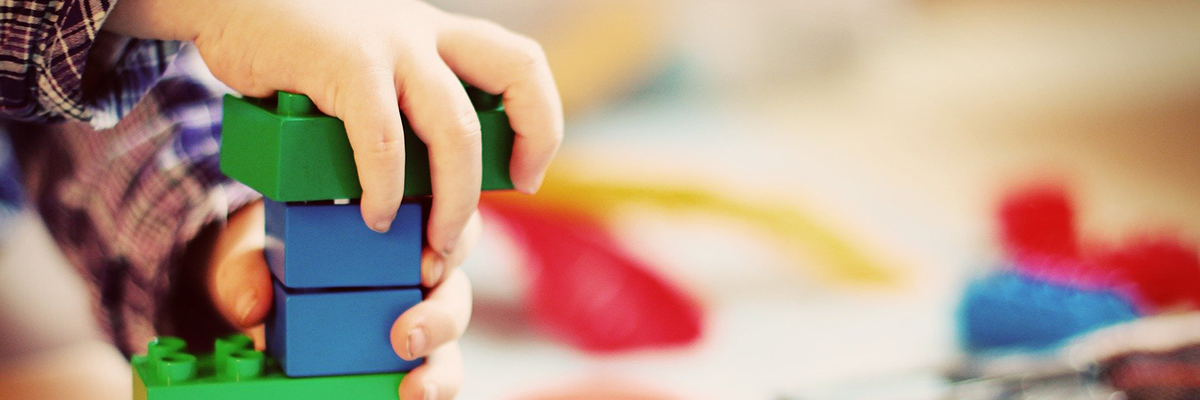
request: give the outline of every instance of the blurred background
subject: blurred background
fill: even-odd
[[[434,3],[449,10],[488,18],[542,41],[555,72],[567,110],[567,139],[541,194],[532,201],[485,196],[486,239],[465,267],[475,286],[475,315],[463,342],[467,380],[460,399],[899,399],[1104,398],[1124,387],[1129,398],[1195,398],[1200,392],[1200,368],[1178,370],[1190,380],[1146,381],[1123,366],[1170,362],[1199,339],[1200,326],[1190,313],[1200,302],[1154,295],[1179,280],[1200,284],[1200,266],[1192,263],[1200,234],[1200,3],[1192,1],[762,0],[510,0],[486,2],[447,0]],[[92,353],[112,359],[104,344],[88,341],[90,317],[66,267],[35,277],[16,267],[58,257],[34,216],[20,221],[0,258],[0,328],[34,323],[48,359]],[[1049,261],[1021,239],[1065,224],[1082,250]],[[90,375],[97,385],[127,389],[128,370]],[[32,341],[7,328],[0,340],[11,348]],[[1143,232],[1156,232],[1157,253],[1136,245]],[[1043,212],[1064,203],[1072,216]]]

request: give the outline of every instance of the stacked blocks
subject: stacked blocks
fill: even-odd
[[[285,374],[294,377],[408,371],[420,362],[404,362],[392,350],[389,335],[391,325],[404,311],[421,301],[420,280],[420,257],[424,228],[422,203],[407,203],[401,206],[392,230],[384,234],[369,230],[362,221],[359,204],[307,203],[280,203],[265,199],[267,242],[267,260],[274,279],[274,306],[266,324],[267,352],[278,360]]]
[[[422,300],[420,265],[429,200],[406,197],[389,232],[382,234],[369,230],[363,222],[357,198],[361,196],[356,167],[342,121],[320,113],[306,96],[280,92],[276,97],[264,99],[225,96],[220,166],[224,173],[264,194],[267,242],[265,253],[274,281],[274,308],[266,323],[267,356],[249,349],[248,339],[239,336],[218,341],[216,354],[202,359],[186,353],[183,342],[166,337],[150,344],[147,355],[134,358],[136,397],[142,399],[342,398],[395,399],[402,373],[418,366],[422,360],[406,361],[396,356],[390,341],[390,328],[400,315]],[[477,110],[482,127],[483,190],[512,189],[509,167],[514,136],[500,98],[467,86],[467,92]],[[406,124],[405,196],[429,196],[431,192],[427,148]]]
[[[217,339],[213,353],[198,357],[188,352],[186,343],[179,338],[161,337],[149,343],[146,354],[135,356],[131,360],[134,381],[133,400],[207,400],[211,399],[234,400],[285,399],[296,400],[321,400],[347,398],[366,400],[397,400],[397,387],[405,374],[400,373],[302,378],[289,378],[283,374],[275,360],[254,349],[249,338],[241,334]]]

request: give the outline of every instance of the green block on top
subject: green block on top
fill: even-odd
[[[307,96],[281,92],[274,98],[239,98],[228,94],[224,99],[220,169],[228,176],[256,190],[272,200],[283,202],[309,201],[360,198],[362,190],[358,178],[352,150],[341,120],[320,113]],[[509,170],[514,134],[499,98],[468,87],[470,97],[476,106],[482,129],[482,190],[505,190],[513,188]],[[427,148],[405,121],[405,196],[432,195]]]
[[[401,373],[295,378],[285,377],[273,359],[253,349],[250,339],[243,335],[234,335],[216,340],[214,353],[198,357],[187,352],[185,341],[174,337],[161,337],[149,343],[146,354],[132,357],[134,400],[307,400],[353,399],[360,400],[398,400],[398,387],[405,374]]]

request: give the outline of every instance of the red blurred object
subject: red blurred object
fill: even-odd
[[[1126,281],[1135,285],[1140,300],[1154,311],[1161,311],[1175,308],[1200,309],[1200,256],[1194,246],[1189,246],[1178,238],[1165,235],[1137,237],[1115,250],[1099,252],[1095,257],[1096,263],[1106,270],[1112,271]]]
[[[1073,205],[1063,185],[1041,184],[1026,187],[1008,194],[1002,201],[998,211],[1001,239],[1006,256],[1014,263],[1018,272],[1041,280],[1087,288],[1106,288],[1113,284],[1113,276],[1107,270],[1097,268],[1096,264],[1081,259]]]
[[[1080,248],[1075,222],[1075,211],[1065,188],[1060,185],[1043,184],[1016,191],[1005,197],[999,209],[1000,231],[1006,255],[1022,274],[1044,280],[1088,288],[1114,288],[1124,291],[1129,288],[1140,306],[1149,312],[1159,312],[1174,308],[1200,309],[1200,258],[1195,247],[1172,235],[1144,235],[1129,241],[1123,246],[1107,249],[1100,247]]]
[[[513,400],[684,400],[685,398],[668,393],[645,384],[634,382],[626,379],[611,377],[595,377],[584,381],[570,383],[566,385],[547,388],[539,388],[537,392],[518,397]]]
[[[484,201],[484,208],[506,225],[525,255],[532,283],[526,294],[526,303],[533,321],[572,345],[588,351],[607,352],[685,345],[696,341],[702,332],[702,311],[699,305],[682,290],[656,274],[649,265],[628,253],[601,222],[580,211],[549,207],[538,207],[530,202]]]
[[[1077,260],[1079,256],[1074,208],[1065,190],[1061,185],[1044,184],[1023,189],[1010,194],[1003,199],[998,215],[1003,246],[1008,255],[1019,261],[1025,258],[1056,258],[1066,260]]]

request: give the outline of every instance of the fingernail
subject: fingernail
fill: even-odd
[[[524,185],[518,190],[522,193],[531,195],[534,194],[539,190],[543,183],[545,178],[545,174],[543,173],[537,176],[530,184]]]
[[[372,226],[372,230],[379,233],[385,233],[389,231],[392,224],[394,220],[395,216],[394,215],[385,220],[380,221],[376,223]]]
[[[453,251],[459,239],[458,237],[452,237],[447,239],[440,253],[442,257],[448,257]]]
[[[243,326],[248,324],[250,315],[257,303],[257,298],[253,292],[248,291],[243,293],[237,302],[235,307],[238,314],[239,320]]]
[[[444,273],[445,268],[443,259],[440,257],[436,257],[432,262],[430,266],[428,277],[427,286],[433,286],[437,284],[441,279]]]
[[[424,393],[423,400],[433,400],[437,399],[437,385],[431,382],[426,382],[424,385]]]
[[[411,330],[408,336],[408,346],[409,358],[413,359],[417,358],[417,354],[423,354],[426,340],[425,334],[422,329],[418,327]]]

